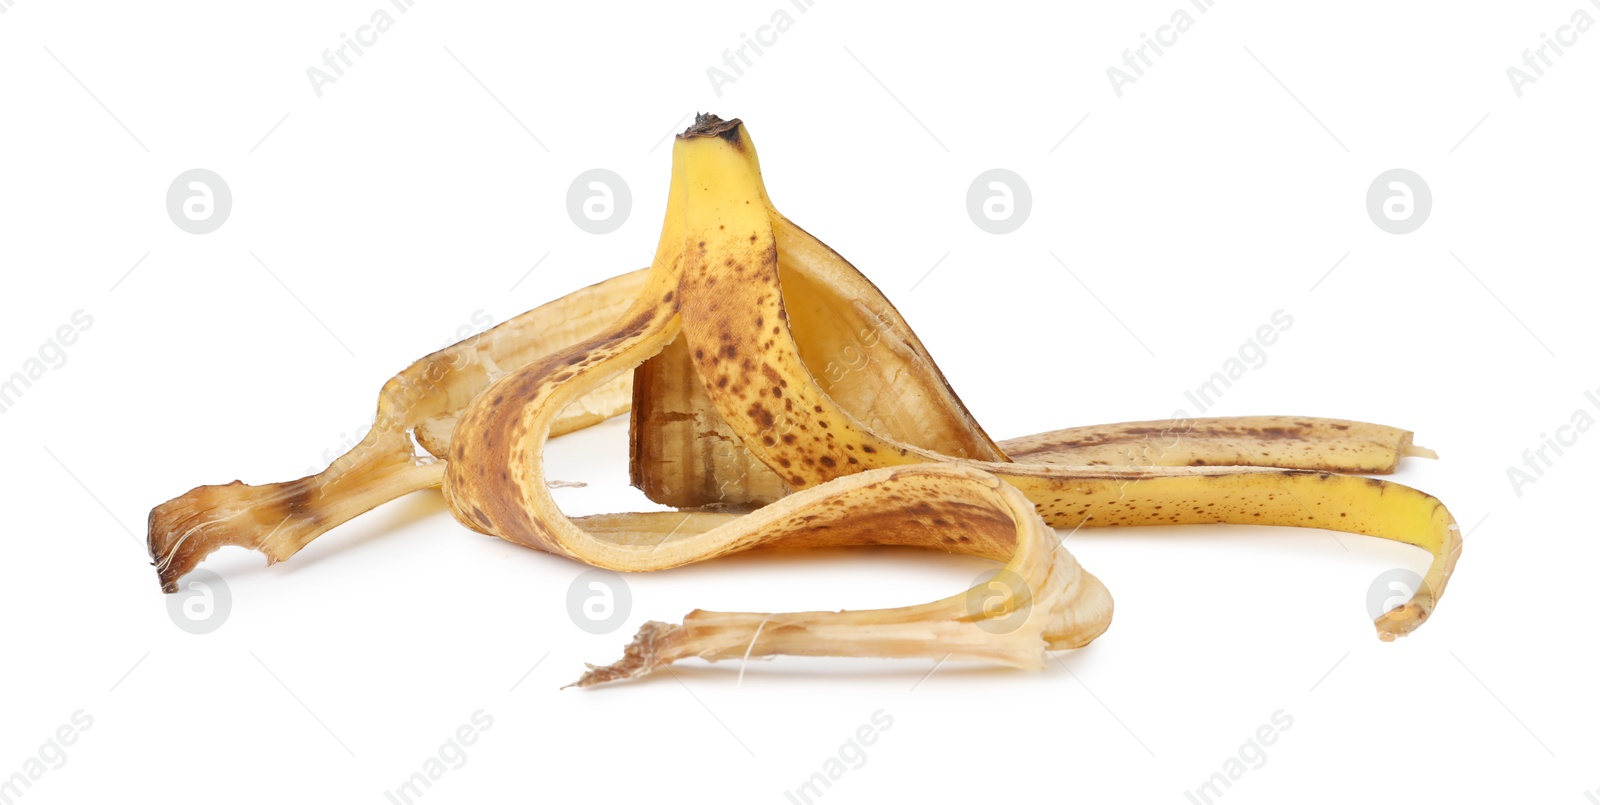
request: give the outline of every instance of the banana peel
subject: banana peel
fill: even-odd
[[[1434,556],[1421,590],[1375,622],[1382,640],[1407,634],[1427,619],[1449,579],[1461,546],[1459,528],[1439,500],[1401,485],[1346,473],[1391,473],[1403,456],[1432,456],[1404,430],[1342,420],[1296,417],[1244,417],[1075,428],[996,443],[977,423],[899,313],[856,268],[775,210],[763,186],[754,146],[742,123],[703,115],[674,142],[672,180],[662,234],[652,265],[537,308],[477,338],[426,357],[384,385],[372,433],[325,472],[285,484],[202,486],[151,511],[149,547],[165,590],[221,544],[244,545],[280,562],[336,524],[408,491],[442,485],[451,513],[472,530],[622,572],[660,570],[752,548],[893,544],[964,553],[1005,563],[994,580],[942,601],[884,610],[796,613],[690,613],[681,624],[647,623],[618,664],[591,668],[579,686],[637,677],[682,658],[724,659],[792,655],[963,658],[1028,668],[1042,667],[1044,652],[1084,645],[1110,625],[1111,596],[1057,541],[1050,527],[1210,523],[1294,525],[1373,535],[1422,547]],[[542,462],[545,440],[632,409],[630,479],[654,500],[683,510],[568,518],[551,497]]]

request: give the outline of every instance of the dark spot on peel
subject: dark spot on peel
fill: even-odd
[[[753,404],[746,410],[746,415],[748,416],[765,430],[773,427],[775,420],[771,413],[763,406],[759,404]]]
[[[283,505],[285,512],[292,514],[301,514],[305,512],[311,507],[315,492],[312,484],[306,477],[286,484],[284,494]]]
[[[776,386],[783,387],[787,387],[787,380],[769,364],[764,363],[761,368],[762,374]]]

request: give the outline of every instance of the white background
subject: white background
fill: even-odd
[[[768,2],[551,5],[418,1],[319,98],[305,72],[388,0],[272,3],[6,3],[0,22],[1,375],[18,370],[80,308],[94,323],[0,420],[7,449],[0,777],[19,771],[79,709],[94,722],[19,802],[112,800],[381,802],[481,708],[494,722],[424,802],[643,801],[781,802],[880,709],[894,722],[819,802],[1006,801],[1181,802],[1281,708],[1294,723],[1222,800],[1228,803],[1423,799],[1578,803],[1600,786],[1594,681],[1594,492],[1600,432],[1585,434],[1518,496],[1505,471],[1573,415],[1600,384],[1594,328],[1598,30],[1586,32],[1519,98],[1505,72],[1588,0],[1487,4],[1291,4],[1222,0],[1202,15],[1184,0],[997,8]],[[1107,634],[1039,674],[929,663],[779,659],[749,665],[691,663],[637,684],[563,691],[587,662],[610,662],[643,620],[676,620],[692,608],[769,611],[904,605],[964,590],[983,562],[893,550],[741,557],[628,580],[633,609],[618,632],[595,636],[574,626],[564,600],[581,566],[466,531],[432,492],[416,494],[337,529],[277,568],[238,548],[211,557],[233,600],[221,629],[197,636],[175,627],[144,551],[148,509],[200,483],[283,481],[320,467],[369,422],[381,382],[485,313],[496,321],[649,260],[664,204],[670,134],[698,109],[746,121],[778,208],[852,260],[899,305],[978,418],[997,439],[1080,424],[1166,417],[1280,308],[1295,324],[1208,414],[1299,414],[1365,419],[1410,428],[1442,461],[1408,460],[1397,479],[1441,496],[1470,534],[1453,583],[1427,626],[1392,645],[1378,642],[1364,608],[1368,584],[1386,570],[1427,566],[1420,550],[1314,530],[1200,527],[1078,532],[1069,547],[1117,598]],[[574,514],[649,506],[626,482],[626,424],[620,420],[555,443],[550,474],[590,486],[559,493]],[[1029,220],[1009,236],[980,232],[964,210],[972,178],[995,166],[1023,175],[1034,196]],[[180,232],[163,205],[174,176],[195,167],[217,171],[233,190],[231,218],[208,236]],[[1374,176],[1396,166],[1424,176],[1435,199],[1429,220],[1411,235],[1380,232],[1363,201]],[[587,235],[568,216],[565,191],[575,175],[598,166],[626,178],[634,210],[614,234]],[[1182,6],[1195,25],[1118,98],[1105,73]],[[705,72],[782,7],[795,23],[718,96]]]

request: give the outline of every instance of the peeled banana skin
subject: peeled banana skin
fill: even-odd
[[[579,686],[633,678],[689,656],[711,660],[793,654],[967,659],[1030,668],[1042,667],[1045,651],[1083,646],[1110,626],[1110,593],[1061,546],[1050,527],[1223,523],[1303,526],[1365,534],[1417,545],[1434,556],[1421,590],[1375,622],[1381,639],[1407,634],[1429,618],[1462,547],[1458,527],[1438,499],[1398,484],[1346,473],[1391,473],[1403,456],[1430,456],[1407,431],[1359,422],[1303,417],[1240,417],[1076,428],[996,442],[977,424],[905,321],[877,288],[843,258],[777,212],[767,196],[753,142],[742,123],[703,115],[673,143],[672,181],[660,240],[652,266],[573,293],[419,361],[385,384],[368,437],[322,473],[282,484],[201,486],[152,510],[148,545],[164,591],[221,545],[243,545],[279,562],[338,524],[410,491],[442,486],[452,515],[472,530],[621,572],[663,569],[753,548],[885,544],[967,553],[1004,563],[995,582],[934,603],[883,610],[798,613],[690,613],[681,624],[647,623],[618,664],[590,669]],[[683,510],[569,518],[555,505],[543,470],[544,441],[632,409],[630,479],[654,500]]]

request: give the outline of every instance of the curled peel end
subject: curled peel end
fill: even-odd
[[[1391,609],[1374,621],[1379,639],[1385,642],[1391,642],[1397,638],[1409,634],[1425,622],[1430,613],[1429,609],[1413,601]]]
[[[194,569],[206,557],[226,544],[254,549],[266,555],[269,565],[285,559],[299,547],[288,532],[300,531],[304,524],[291,522],[314,491],[302,481],[254,486],[235,481],[225,485],[201,486],[153,508],[148,519],[147,549],[164,593],[177,593],[179,579]]]
[[[672,662],[675,658],[667,650],[669,645],[683,630],[683,626],[656,621],[650,621],[643,624],[633,640],[625,647],[623,659],[609,665],[601,666],[589,665],[589,670],[575,682],[565,687],[589,687],[615,681],[623,681],[643,677]]]

